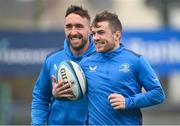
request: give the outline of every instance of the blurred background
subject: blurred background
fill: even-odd
[[[180,125],[180,0],[0,0],[0,125],[7,124],[30,124],[31,120],[30,116],[31,110],[32,90],[41,68],[42,63],[48,53],[63,47],[64,34],[63,30],[64,16],[66,10],[71,4],[80,5],[89,10],[92,20],[96,13],[98,13],[104,10],[108,10],[117,14],[119,17],[123,25],[123,36],[121,42],[128,48],[145,56],[150,62],[159,77],[167,97],[166,101],[160,105],[148,108],[142,109],[143,113],[144,125]]]

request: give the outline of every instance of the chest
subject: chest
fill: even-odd
[[[118,89],[122,87],[128,86],[137,82],[136,77],[136,68],[133,63],[125,60],[120,60],[116,59],[118,60],[99,61],[92,61],[85,65],[84,70],[85,73],[90,87],[95,88],[107,88],[107,87],[115,89],[116,88]]]

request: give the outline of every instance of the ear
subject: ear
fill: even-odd
[[[121,37],[121,32],[120,31],[116,31],[114,34],[114,36],[113,36],[116,41],[119,41]]]

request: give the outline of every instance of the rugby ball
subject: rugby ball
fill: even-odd
[[[69,98],[69,100],[78,100],[80,99],[85,95],[87,86],[86,79],[83,71],[80,66],[76,63],[70,60],[66,60],[62,62],[61,62],[59,66],[58,67],[56,74],[56,78],[58,83],[60,79],[61,80],[64,80],[64,82],[69,84],[71,89],[72,89],[74,97],[73,98]]]

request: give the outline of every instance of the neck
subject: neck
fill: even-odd
[[[115,41],[115,46],[114,47],[110,52],[114,51],[115,50],[120,47],[120,44],[118,40],[116,43]]]

